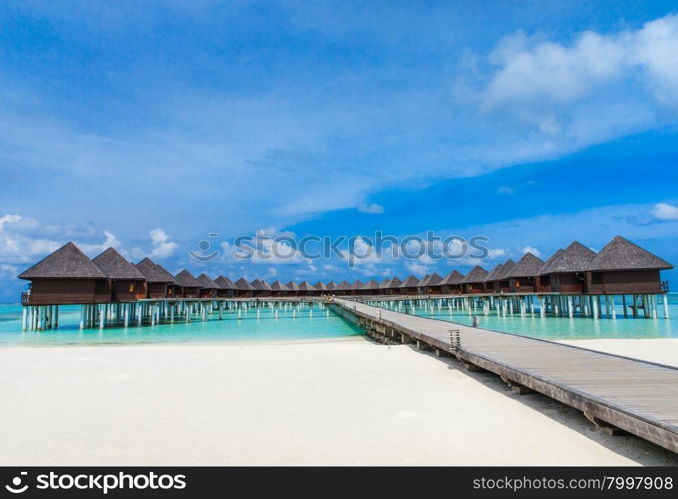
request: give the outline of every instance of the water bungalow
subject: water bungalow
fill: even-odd
[[[291,281],[285,285],[288,288],[289,292],[288,296],[298,296],[300,295],[300,291],[299,286],[293,281]]]
[[[173,275],[164,267],[160,264],[155,264],[160,273],[164,276],[167,281],[167,285],[166,296],[169,297],[176,297],[176,294],[179,287],[175,280]]]
[[[30,288],[22,294],[22,305],[44,305],[106,303],[111,299],[107,279],[98,267],[73,243],[67,243],[19,275],[19,279],[31,280]]]
[[[200,290],[202,285],[188,270],[184,269],[174,276],[174,278],[177,288],[176,296],[184,298],[198,298],[200,294]]]
[[[106,278],[108,290],[110,297],[109,302],[116,303],[136,301],[136,300],[146,298],[146,278],[138,269],[127,260],[115,249],[111,247],[106,250],[92,260]]]
[[[258,297],[267,296],[271,296],[272,292],[271,286],[264,280],[260,279],[254,279],[250,284],[253,289],[253,296]]]
[[[661,281],[660,270],[673,269],[672,265],[655,255],[618,235],[611,241],[588,263],[586,274],[586,287],[588,294],[606,294],[615,295],[635,293],[636,294],[656,294],[668,292],[668,283]]]
[[[419,280],[416,286],[416,293],[420,295],[427,294],[426,292],[425,294],[424,288],[426,287],[426,283],[430,277],[430,276],[431,275],[427,274],[425,276],[420,279]]]
[[[199,292],[199,298],[217,298],[218,296],[219,285],[206,274],[202,272],[197,278],[201,285]]]
[[[326,286],[323,282],[319,281],[314,286],[315,290],[319,292],[320,292],[321,295],[325,294],[327,291],[327,284]]]
[[[333,281],[331,281],[327,283],[326,287],[326,291],[331,294],[334,294],[337,288],[337,284]]]
[[[402,282],[401,283],[398,288],[401,292],[398,294],[409,295],[414,295],[418,294],[418,289],[419,279],[412,275],[411,275]]]
[[[567,294],[580,294],[586,292],[586,272],[590,264],[597,254],[594,251],[586,247],[577,241],[573,241],[566,249],[555,253],[540,270],[540,276],[548,276],[548,291],[551,292]],[[544,280],[541,280],[542,289],[546,290],[547,285]]]
[[[452,270],[445,278],[443,278],[440,284],[441,288],[441,293],[448,295],[457,294],[461,294],[461,282],[464,278],[463,274],[456,270]]]
[[[350,294],[353,295],[358,295],[365,294],[364,286],[365,286],[363,282],[359,280],[357,280],[351,285],[350,286]]]
[[[236,297],[254,297],[255,288],[243,277],[242,277],[236,281],[235,284],[237,288],[236,293]]]
[[[219,298],[226,298],[235,296],[237,290],[237,286],[228,278],[222,275],[215,279],[215,283],[220,286],[216,293]]]
[[[315,288],[306,281],[302,281],[299,285],[299,290],[300,296],[308,296],[315,295]]]
[[[492,292],[496,293],[500,292],[499,289],[499,277],[502,273],[502,269],[505,264],[499,263],[494,268],[490,270],[486,278],[486,287],[488,292]]]
[[[153,261],[148,258],[144,258],[134,266],[144,277],[146,283],[145,288],[145,298],[155,299],[160,298],[168,297],[168,286],[174,283],[174,279],[173,276],[167,277],[158,267]]]
[[[464,294],[472,294],[485,293],[487,292],[485,279],[489,273],[482,266],[477,265],[461,280],[462,288]]]
[[[537,288],[537,278],[541,269],[545,262],[530,252],[526,252],[523,256],[508,272],[502,272],[502,279],[509,279],[509,291],[512,293],[534,293]]]
[[[277,297],[283,297],[289,295],[289,289],[281,281],[277,280],[271,284],[271,295]]]
[[[344,296],[352,294],[351,293],[351,285],[348,281],[344,280],[345,281],[342,281],[337,289],[338,291],[338,295]]]

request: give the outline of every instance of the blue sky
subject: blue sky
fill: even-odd
[[[597,250],[616,234],[622,234],[673,262],[678,260],[678,10],[672,1],[580,2],[398,2],[196,1],[102,2],[9,0],[0,7],[0,255],[1,299],[12,299],[21,285],[14,278],[19,271],[70,239],[92,255],[112,244],[133,260],[149,255],[170,269],[273,279],[350,279],[464,268],[471,262],[370,260],[350,270],[342,260],[237,262],[229,253],[233,237],[264,231],[268,234],[371,235],[377,229],[400,237],[432,230],[442,234],[487,235],[493,253],[487,267],[532,248],[544,257],[576,238]],[[203,266],[190,260],[187,253],[211,232],[219,233],[221,258]]]

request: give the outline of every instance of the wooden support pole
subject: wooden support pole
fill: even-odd
[[[663,303],[664,319],[669,319],[669,310],[667,293],[664,293],[663,296]]]

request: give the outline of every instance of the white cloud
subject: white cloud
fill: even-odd
[[[411,262],[407,262],[405,266],[408,271],[414,274],[419,276],[423,276],[424,274],[428,273],[428,267],[425,266],[420,264],[415,261],[409,261]]]
[[[109,231],[104,231],[104,241],[100,243],[82,243],[78,244],[79,248],[85,253],[92,256],[95,256],[100,253],[111,247],[116,249],[121,250],[122,244],[117,238],[116,236]]]
[[[657,203],[652,210],[652,215],[656,218],[660,220],[671,221],[678,220],[678,207],[665,203]]]
[[[370,214],[384,214],[384,206],[374,203],[372,204],[360,204],[357,208],[359,212]]]
[[[272,277],[276,277],[278,273],[277,269],[273,267],[269,267],[267,270],[269,276]]]
[[[162,228],[157,228],[150,231],[151,241],[153,245],[153,249],[148,256],[152,259],[161,259],[168,258],[174,255],[174,253],[178,246],[177,243],[170,241],[170,237]]]
[[[515,189],[512,188],[507,186],[502,186],[498,188],[497,191],[500,194],[509,194],[507,195],[513,194],[515,193]]]
[[[535,248],[529,245],[524,247],[521,250],[523,254],[530,253],[538,257],[541,255],[541,252]]]
[[[11,279],[15,278],[20,273],[17,267],[12,265],[6,264],[0,264],[0,279]]]

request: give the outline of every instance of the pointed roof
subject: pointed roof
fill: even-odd
[[[417,287],[419,282],[419,279],[411,275],[404,281],[403,281],[399,287],[405,288],[410,287]]]
[[[499,277],[502,273],[502,269],[504,265],[500,263],[495,266],[488,274],[485,279],[486,282],[490,282],[494,281],[499,280]]]
[[[434,286],[438,286],[441,285],[442,279],[442,277],[438,274],[434,272],[434,273],[430,275],[426,283],[426,285],[430,287]]]
[[[314,291],[317,290],[306,281],[302,281],[299,285],[299,290],[302,291]]]
[[[392,280],[392,279],[385,278],[379,285],[380,290],[381,289],[385,289],[389,287]]]
[[[456,270],[452,270],[441,282],[441,285],[454,285],[459,284],[463,279],[464,277],[465,276]]]
[[[272,290],[271,286],[264,280],[259,279],[255,279],[250,283],[253,288],[260,291],[268,291]]]
[[[152,260],[147,257],[136,264],[134,264],[135,268],[142,274],[147,282],[152,283],[158,283],[174,282],[174,278],[170,275],[169,280],[167,277]]]
[[[461,282],[464,283],[479,283],[484,282],[487,275],[488,275],[488,271],[482,267],[478,265],[473,268],[464,278]]]
[[[238,290],[250,291],[254,290],[253,286],[243,277],[242,277],[236,281],[235,284],[236,285]]]
[[[499,271],[495,277],[496,280],[503,280],[508,278],[508,274],[515,268],[516,264],[511,258],[504,263]]]
[[[106,278],[100,269],[74,244],[69,242],[32,266],[19,275],[20,279],[53,278],[86,279],[101,279]]]
[[[417,284],[417,287],[421,287],[425,286],[428,281],[431,275],[427,274],[419,280]]]
[[[590,261],[586,270],[596,271],[613,270],[660,270],[674,268],[671,264],[648,251],[620,236],[616,236]]]
[[[365,284],[364,289],[366,289],[375,290],[380,288],[380,283],[373,278]]]
[[[299,291],[299,287],[294,281],[290,281],[290,282],[286,284],[286,287],[289,289],[287,290],[295,291]]]
[[[395,277],[389,281],[388,287],[391,288],[397,288],[401,286],[402,282],[399,278]]]
[[[540,270],[540,274],[585,272],[584,271],[588,270],[589,265],[597,254],[592,250],[586,247],[577,241],[574,241],[559,254]]]
[[[166,283],[176,284],[175,278],[174,277],[166,268],[159,264],[155,264],[158,270],[164,278]]]
[[[533,277],[539,275],[539,270],[544,266],[544,261],[530,252],[526,252],[523,256],[514,266],[511,270],[503,275],[504,278]]]
[[[544,270],[548,268],[554,260],[555,261],[562,254],[564,250],[563,249],[559,249],[551,255],[546,261],[539,271],[539,275],[543,275],[545,274]]]
[[[288,288],[281,281],[277,280],[271,284],[271,290],[278,291],[288,291]]]
[[[128,261],[115,249],[110,247],[91,261],[96,265],[106,278],[111,279],[145,280],[144,275],[133,265]]]
[[[321,291],[326,291],[327,289],[327,287],[323,282],[319,281],[314,286],[315,289]]]
[[[345,280],[341,282],[337,288],[337,289],[342,290],[350,290],[351,288],[351,284],[347,281]]]
[[[218,284],[213,280],[205,273],[201,273],[197,278],[201,285],[200,284],[201,289],[218,289],[220,288]]]
[[[350,285],[350,289],[358,290],[359,289],[365,289],[365,285],[362,281],[358,280],[355,281],[355,282]]]
[[[190,287],[195,287],[199,288],[203,286],[190,272],[184,269],[174,276],[175,281],[179,286],[187,288]]]
[[[326,288],[328,291],[332,291],[337,289],[337,284],[333,281],[331,281],[327,283]]]
[[[219,276],[216,280],[215,278],[215,283],[220,286],[221,289],[237,289],[237,286],[228,278],[223,276]]]

